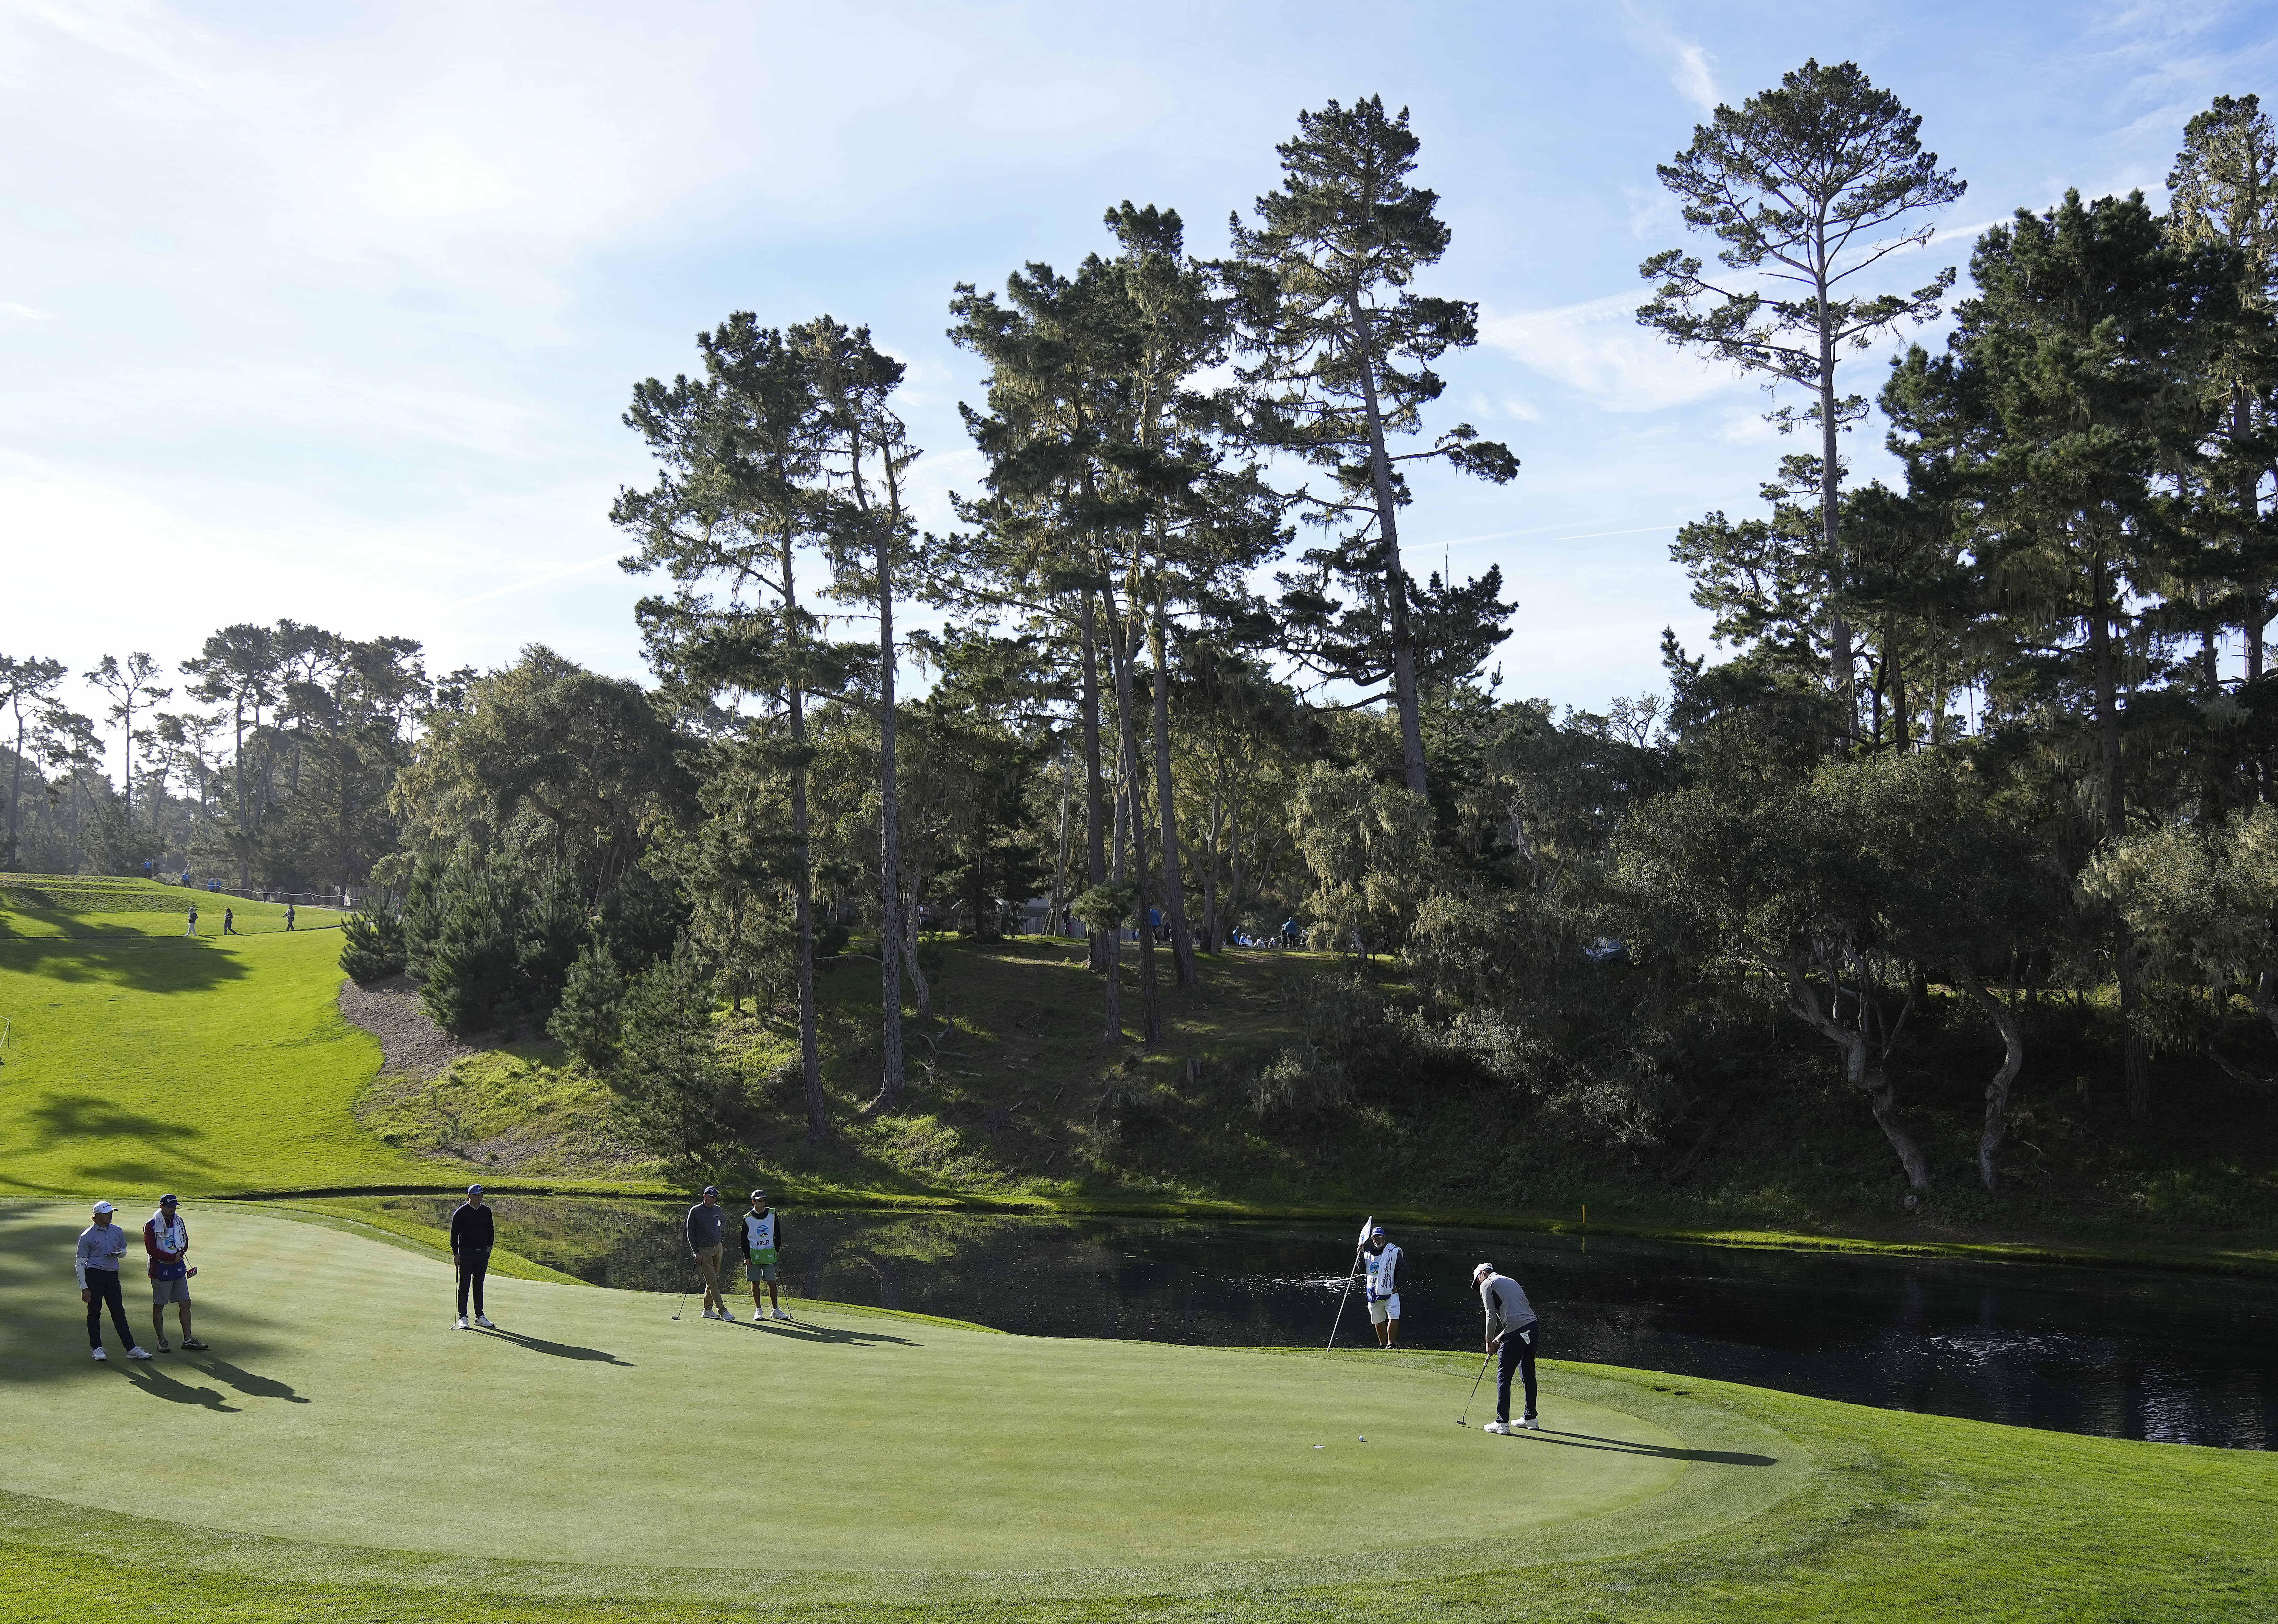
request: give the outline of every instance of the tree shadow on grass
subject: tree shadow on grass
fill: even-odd
[[[1540,1441],[1566,1446],[1651,1458],[1739,1467],[1769,1467],[1779,1464],[1777,1458],[1761,1454],[1660,1446],[1635,1442],[1545,1430],[1528,1435]]]
[[[33,937],[0,935],[0,970],[19,972],[65,983],[100,981],[148,992],[164,993],[206,990],[226,982],[244,980],[253,972],[248,964],[235,954],[217,950],[210,941],[176,936]]]
[[[631,1369],[635,1361],[623,1359],[605,1350],[550,1341],[501,1329],[493,1329],[480,1334],[553,1356],[589,1362],[599,1362]]]
[[[73,1141],[99,1141],[111,1147],[132,1147],[132,1154],[101,1162],[76,1162],[72,1170],[74,1178],[158,1185],[177,1182],[184,1169],[208,1170],[215,1163],[188,1147],[205,1134],[203,1129],[119,1107],[103,1101],[67,1098],[50,1099],[26,1113],[43,1145],[69,1145]]]

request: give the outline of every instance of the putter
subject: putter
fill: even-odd
[[[1493,1359],[1495,1350],[1491,1346],[1483,1359],[1481,1366],[1457,1424],[1461,1426],[1467,1426],[1468,1409],[1471,1402],[1475,1400],[1478,1390],[1482,1382],[1489,1361]]]
[[[679,1321],[684,1309],[685,1298],[693,1289],[692,1282],[684,1292],[683,1296],[671,1318],[676,1323]]]

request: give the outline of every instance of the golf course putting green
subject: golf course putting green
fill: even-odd
[[[198,1331],[211,1351],[93,1364],[70,1269],[81,1203],[0,1202],[0,1518],[14,1538],[269,1576],[422,1582],[560,1596],[744,1596],[762,1574],[776,1595],[1110,1594],[1471,1571],[1646,1549],[1762,1511],[1802,1483],[1811,1464],[1781,1433],[1714,1402],[1609,1374],[1547,1370],[1543,1434],[1487,1437],[1491,1388],[1456,1425],[1478,1361],[1430,1354],[1303,1353],[1029,1338],[840,1306],[795,1304],[796,1324],[718,1324],[657,1295],[493,1277],[488,1292],[497,1333],[455,1330],[447,1261],[391,1237],[256,1208],[191,1205]],[[152,1346],[138,1244],[126,1281],[131,1323]]]

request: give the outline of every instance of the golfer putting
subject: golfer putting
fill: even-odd
[[[1517,1427],[1530,1430],[1539,1430],[1535,1363],[1538,1321],[1519,1283],[1498,1273],[1491,1262],[1480,1262],[1472,1275],[1485,1309],[1485,1350],[1491,1353],[1499,1353],[1496,1419],[1483,1430],[1490,1433],[1508,1434],[1513,1430],[1510,1416],[1512,1377],[1515,1372],[1521,1376],[1525,1407]]]
[[[742,1219],[743,1239],[747,1258],[747,1277],[750,1283],[753,1304],[753,1319],[755,1323],[768,1316],[761,1302],[761,1288],[764,1283],[774,1320],[788,1322],[792,1318],[780,1305],[776,1285],[782,1236],[780,1215],[769,1207],[764,1189],[753,1189],[750,1194],[750,1208]]]

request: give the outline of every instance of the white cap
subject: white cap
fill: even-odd
[[[95,1214],[109,1214],[115,1211],[113,1205],[107,1201],[98,1201],[94,1205],[92,1209]]]
[[[1475,1269],[1472,1275],[1473,1282],[1477,1284],[1488,1275],[1494,1273],[1494,1265],[1490,1262],[1482,1262]]]

